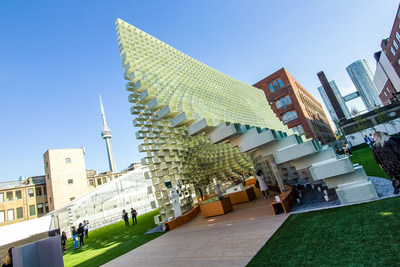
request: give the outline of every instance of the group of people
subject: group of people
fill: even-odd
[[[351,149],[350,145],[346,142],[343,145],[343,150],[342,150],[336,146],[335,145],[336,153],[337,154],[339,155],[344,154],[348,156],[352,156],[353,155]]]
[[[128,212],[124,209],[122,212],[122,218],[125,222],[125,224],[128,228],[129,226],[129,217]],[[133,225],[137,224],[137,211],[133,208],[131,208],[132,223]]]
[[[84,238],[88,238],[89,222],[88,220],[84,220],[83,223],[80,223],[78,229],[76,229],[76,225],[72,227],[72,238],[74,242],[74,249],[77,249],[85,245],[84,242]],[[61,238],[61,242],[63,251],[67,251],[67,237],[65,232],[63,232]],[[79,236],[79,240],[78,242],[78,238]]]
[[[390,137],[387,133],[381,132],[374,132],[373,138],[375,142],[372,147],[372,151],[375,159],[378,165],[387,173],[391,180],[394,188],[394,194],[398,194],[400,189],[400,138],[396,137]]]

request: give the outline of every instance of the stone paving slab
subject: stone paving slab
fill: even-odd
[[[262,198],[259,190],[256,190],[257,195],[257,199],[251,202],[234,205],[234,210],[225,215],[207,218],[203,218],[200,214],[190,222],[175,229],[107,263],[103,266],[107,267],[114,266],[122,267],[129,266],[188,266],[192,267],[201,266],[227,266],[231,267],[238,266],[245,266],[255,255],[259,250],[288,217],[286,214],[274,215],[271,205],[273,198],[267,199]]]

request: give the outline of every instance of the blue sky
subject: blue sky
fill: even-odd
[[[113,133],[112,146],[118,171],[143,157],[136,150],[139,143],[135,138],[125,84],[119,55],[114,23],[118,17],[139,28],[194,58],[220,71],[249,84],[254,83],[283,67],[313,95],[322,102],[317,90],[320,83],[315,73],[324,70],[329,80],[335,80],[340,90],[345,94],[355,90],[345,70],[347,66],[358,59],[366,58],[375,69],[374,52],[379,50],[381,40],[389,36],[399,3],[393,0],[377,1],[368,0],[306,1],[240,1],[236,0],[216,1],[91,1],[87,0],[55,1],[29,1],[1,0],[0,6],[0,137],[2,141],[0,157],[1,167],[0,181],[14,180],[21,176],[34,176],[44,174],[43,155],[47,149],[86,147],[86,169],[108,170],[105,142],[100,136],[102,125],[98,95],[102,96],[108,124]]]

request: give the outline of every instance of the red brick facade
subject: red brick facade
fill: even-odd
[[[268,101],[273,110],[279,119],[296,132],[302,135],[302,129],[307,138],[312,138],[321,141],[323,144],[331,142],[336,140],[326,115],[320,103],[307,91],[283,68],[253,85],[264,91]]]
[[[391,64],[394,68],[398,76],[400,77],[400,6],[399,6],[390,36],[390,37],[386,39],[381,42],[381,47],[383,51],[389,60]]]
[[[396,90],[394,89],[392,84],[388,78],[379,96],[383,104],[386,105],[390,104],[395,97],[394,94],[396,94]]]

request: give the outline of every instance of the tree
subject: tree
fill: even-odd
[[[383,125],[385,129],[387,133],[388,131],[386,127],[386,124],[385,123],[389,121],[390,119],[390,118],[387,114],[387,113],[381,110],[376,108],[375,110],[374,110],[377,115],[378,113],[378,116],[377,117],[380,124],[383,124]]]
[[[366,118],[359,115],[359,112],[357,108],[353,106],[351,109],[351,113],[357,125],[357,128],[362,136],[362,138],[364,138],[363,131],[366,127],[366,123],[367,119]]]

